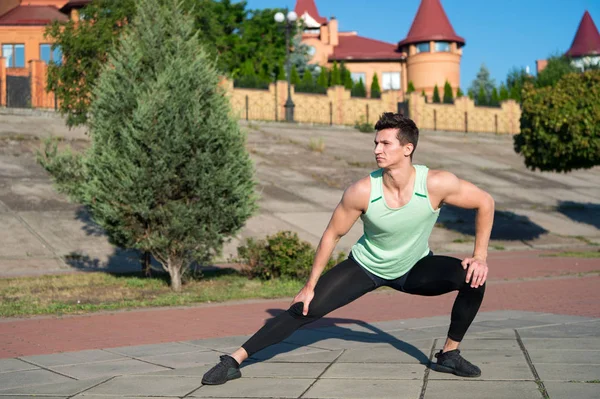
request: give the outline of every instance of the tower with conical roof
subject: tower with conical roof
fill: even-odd
[[[573,59],[573,64],[581,68],[594,64],[598,65],[600,62],[600,34],[589,12],[586,9],[570,48],[565,54]]]
[[[398,50],[406,54],[407,80],[412,82],[418,92],[424,91],[431,98],[436,83],[441,96],[446,79],[450,84],[455,94],[460,85],[460,64],[462,53],[462,48],[465,44],[465,39],[456,34],[439,0],[421,0],[419,8],[406,38],[398,43]]]

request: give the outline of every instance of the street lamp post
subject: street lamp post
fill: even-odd
[[[280,12],[276,13],[274,18],[277,23],[285,23],[286,41],[286,65],[288,88],[288,94],[285,106],[285,116],[286,122],[294,122],[294,108],[295,106],[292,100],[291,93],[291,74],[290,51],[290,35],[293,25],[297,19],[297,14],[293,11],[289,11],[286,16]]]

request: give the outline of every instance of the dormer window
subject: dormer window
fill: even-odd
[[[439,42],[435,42],[435,52],[449,52],[451,51],[450,42],[440,41]]]
[[[424,43],[420,43],[416,44],[416,51],[417,53],[426,52],[430,52],[430,43],[428,42],[422,42]]]

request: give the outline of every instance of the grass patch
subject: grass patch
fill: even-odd
[[[325,143],[323,139],[319,137],[320,138],[311,138],[308,146],[311,151],[316,152],[323,153],[325,149]]]
[[[496,250],[505,250],[505,247],[501,245],[492,245],[492,248]]]
[[[600,258],[600,251],[583,251],[579,252],[573,251],[564,251],[562,252],[546,254],[540,254],[541,257],[566,257],[587,258]]]
[[[451,241],[454,243],[468,243],[473,242],[473,240],[468,238],[458,238]]]
[[[131,275],[114,275],[103,273],[81,273],[65,275],[0,279],[0,317],[14,317],[40,315],[80,314],[106,310],[167,306],[177,306],[242,299],[292,297],[300,290],[305,282],[279,279],[270,281],[250,280],[231,269],[226,269],[215,272],[205,272],[203,278],[198,280],[190,279],[184,285],[181,293],[174,293],[169,287],[168,277],[164,275],[152,278],[144,278],[137,274]]]

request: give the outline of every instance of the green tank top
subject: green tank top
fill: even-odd
[[[421,165],[413,165],[416,171],[416,176],[412,196],[407,204],[399,208],[392,208],[387,205],[383,193],[383,168],[370,173],[371,190],[368,210],[361,216],[364,226],[364,234],[352,248],[352,255],[357,262],[370,272],[384,279],[395,279],[405,274],[422,258],[428,255],[430,251],[428,241],[430,235],[439,215],[439,210],[434,210],[428,197],[427,186],[428,167]]]

